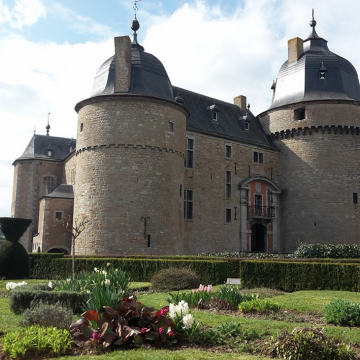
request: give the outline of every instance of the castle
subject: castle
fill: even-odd
[[[115,38],[115,54],[98,69],[90,97],[78,103],[75,108],[78,114],[77,140],[49,136],[49,125],[46,135],[34,135],[24,153],[14,163],[14,176],[12,216],[33,219],[32,225],[20,240],[30,252],[71,252],[70,235],[62,225],[65,216],[70,215],[75,221],[87,220],[86,228],[75,241],[76,254],[90,255],[153,254],[194,254],[202,252],[233,251],[292,252],[299,241],[326,243],[359,243],[360,229],[357,203],[360,181],[360,106],[360,92],[358,75],[352,63],[328,50],[327,41],[315,32],[316,22],[312,17],[310,34],[305,40],[295,38],[288,41],[288,56],[272,85],[273,97],[270,108],[257,116],[252,115],[245,96],[237,96],[231,104],[172,85],[163,65],[156,57],[146,52],[137,40],[138,22],[135,15],[132,25],[134,33],[132,41],[126,36]]]

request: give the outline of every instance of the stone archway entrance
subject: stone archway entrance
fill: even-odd
[[[251,251],[256,252],[262,252],[267,251],[266,240],[266,227],[261,224],[257,223],[251,226]]]

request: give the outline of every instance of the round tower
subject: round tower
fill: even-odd
[[[127,36],[115,38],[115,54],[102,65],[96,75],[91,97],[78,103],[75,108],[78,113],[78,125],[76,159],[76,178],[74,208],[74,219],[80,221],[84,218],[90,220],[76,241],[76,254],[183,254],[183,217],[182,190],[184,178],[184,162],[187,110],[174,100],[172,86],[162,63],[138,44],[136,32],[140,27],[135,15],[132,25],[134,36],[132,43]]]
[[[318,36],[315,30],[316,22],[313,15],[310,25],[312,29],[308,38],[304,40],[297,38],[288,41],[288,59],[281,67],[277,79],[273,84],[273,100],[270,109],[259,115],[264,127],[280,150],[279,168],[280,176],[277,183],[283,190],[281,197],[281,215],[280,219],[281,233],[281,251],[288,252],[295,250],[298,242],[319,243],[358,243],[360,239],[360,215],[358,209],[358,196],[360,189],[360,164],[359,160],[360,146],[360,99],[359,80],[356,70],[349,61],[335,54],[328,49],[326,40]]]

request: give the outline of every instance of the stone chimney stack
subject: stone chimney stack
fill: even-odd
[[[240,95],[234,98],[234,105],[240,106],[241,110],[246,111],[247,109],[247,101],[246,96]]]
[[[289,64],[297,62],[299,58],[303,52],[303,40],[300,38],[297,37],[289,40],[288,41],[288,62]]]
[[[131,76],[132,55],[131,52],[131,39],[127,36],[123,36],[114,38],[115,48],[115,77],[114,92],[128,92],[130,86]]]

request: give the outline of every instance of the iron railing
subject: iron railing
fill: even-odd
[[[250,218],[270,219],[275,218],[275,207],[259,206],[255,205],[253,206],[249,206],[248,209],[248,213]]]

